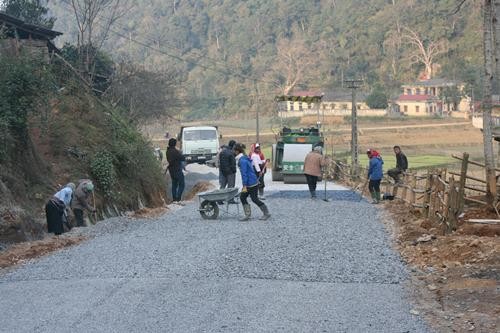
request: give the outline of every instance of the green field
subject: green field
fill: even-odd
[[[425,154],[421,155],[407,155],[409,165],[409,169],[415,170],[416,169],[422,169],[436,167],[442,167],[457,163],[457,161],[450,156],[442,155],[428,155]],[[384,155],[382,157],[384,161],[384,170],[387,170],[396,167],[396,160],[394,154],[391,154],[390,156]],[[359,162],[362,167],[366,167],[368,164],[368,159],[365,153],[361,153],[359,157]],[[263,151],[265,157],[271,159],[271,147],[267,146],[264,146],[262,151]],[[346,160],[350,163],[350,157]]]

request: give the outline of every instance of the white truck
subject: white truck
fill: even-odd
[[[187,164],[192,163],[198,163],[203,164],[207,161],[214,159],[218,153],[219,145],[219,139],[218,128],[215,126],[191,126],[189,127],[181,127],[181,129],[178,138],[181,144],[181,148]]]

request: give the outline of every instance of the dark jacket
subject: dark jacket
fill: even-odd
[[[222,150],[219,155],[219,166],[221,173],[225,176],[231,175],[236,173],[236,161],[232,149],[228,148],[230,147],[225,146]]]
[[[238,167],[239,166],[242,179],[242,182],[243,186],[250,187],[256,186],[258,184],[258,180],[253,167],[252,162],[248,156],[244,155],[239,159],[238,163]]]
[[[383,175],[383,161],[381,157],[379,156],[374,157],[376,156],[370,158],[369,164],[368,177],[371,180],[378,180],[382,179]]]
[[[178,150],[174,147],[169,147],[166,152],[166,156],[168,163],[168,169],[171,175],[174,175],[179,173],[182,172],[182,164],[181,162],[185,161],[185,158],[183,154]]]
[[[400,170],[405,171],[408,169],[408,163],[407,158],[403,152],[398,153],[400,154],[396,154],[396,168]]]

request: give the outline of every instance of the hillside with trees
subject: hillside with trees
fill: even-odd
[[[95,14],[94,27],[106,32],[103,47],[116,62],[141,64],[142,68],[155,72],[165,71],[177,79],[176,100],[171,103],[177,112],[182,111],[189,117],[219,116],[238,113],[256,102],[271,109],[272,95],[300,89],[331,89],[341,86],[345,78],[364,78],[366,83],[365,89],[368,93],[375,89],[389,96],[397,94],[400,84],[413,81],[422,76],[441,77],[464,81],[478,96],[480,89],[482,54],[481,33],[481,1],[433,0],[317,0],[313,1],[299,0],[274,1],[204,0],[144,1],[108,0],[99,2],[103,10]],[[61,40],[75,44],[84,39],[75,17],[82,14],[83,8],[78,0],[54,0],[49,3],[51,11],[57,18],[54,28],[66,32]],[[112,27],[108,29],[108,22],[113,22]]]
[[[97,75],[92,85],[76,68],[79,62],[78,52],[70,45],[65,45],[60,54],[51,53],[49,62],[47,42],[35,53],[28,42],[36,42],[39,47],[45,41],[33,33],[29,38],[20,37],[24,22],[30,22],[30,29],[42,31],[42,35],[48,31],[39,27],[49,27],[54,18],[48,17],[38,3],[21,0],[8,0],[4,8],[7,15],[14,15],[20,7],[23,19],[16,28],[2,24],[0,38],[0,121],[0,250],[2,244],[42,237],[45,219],[41,211],[48,199],[68,182],[78,183],[78,179],[92,179],[96,187],[94,203],[98,209],[92,220],[118,215],[144,206],[157,207],[165,204],[166,185],[162,173],[161,166],[154,155],[152,145],[136,128],[138,116],[130,113],[130,109],[110,98],[103,98],[99,89],[113,91],[112,96],[129,95],[127,85],[122,89]],[[97,52],[93,64],[99,73],[116,73],[117,69],[104,52]],[[148,80],[160,88],[162,80]],[[43,48],[46,55],[40,58]],[[7,22],[2,15],[2,22]],[[135,78],[142,77],[136,73]]]

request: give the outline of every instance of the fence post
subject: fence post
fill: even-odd
[[[448,193],[446,197],[444,211],[443,209],[443,214],[445,217],[445,222],[447,226],[447,228],[446,232],[449,233],[452,231],[451,222],[453,214],[452,210],[454,197],[455,180],[454,180],[453,176],[449,178],[448,187]],[[445,191],[446,193],[446,188]]]
[[[434,218],[435,217],[436,207],[436,203],[438,192],[438,183],[439,185],[438,176],[434,174],[432,176],[432,187],[430,205],[430,216]]]
[[[427,174],[425,186],[425,190],[423,200],[423,215],[427,218],[429,218],[430,204],[430,199],[432,188],[432,178],[430,173],[427,169]]]
[[[416,194],[415,192],[416,188],[416,184],[417,180],[416,173],[412,173],[411,177],[410,194],[410,204],[411,208],[413,208],[416,200]]]
[[[465,152],[464,151],[462,160],[461,171],[458,194],[458,208],[457,212],[459,213],[463,212],[465,199],[465,187],[467,174],[468,164],[469,154]]]
[[[404,176],[402,195],[402,197],[401,199],[406,202],[407,193],[408,181],[408,174],[407,172]]]

